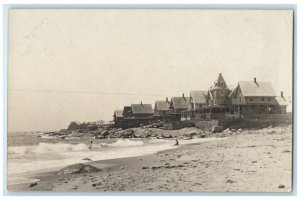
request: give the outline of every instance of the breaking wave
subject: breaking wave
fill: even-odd
[[[144,142],[142,141],[137,141],[126,139],[118,139],[117,141],[110,144],[102,144],[103,146],[114,147],[125,147],[136,146],[140,146],[144,145]]]
[[[53,153],[57,153],[69,151],[82,151],[89,150],[89,146],[85,144],[74,144],[56,143],[39,143],[39,145],[31,146],[19,146],[9,147],[8,149],[8,153],[11,154],[16,154],[20,155],[29,154],[36,154]]]

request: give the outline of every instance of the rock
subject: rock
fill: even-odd
[[[221,126],[213,126],[212,131],[213,133],[222,132],[223,131],[223,127]]]
[[[97,135],[96,134],[95,139],[105,139],[105,136],[101,135]]]
[[[38,183],[34,182],[36,183],[32,183],[28,186],[30,187],[34,187],[38,185]]]
[[[142,136],[138,134],[133,134],[133,137],[136,138],[141,138]]]
[[[93,161],[89,158],[83,158],[85,159],[81,159],[87,161]]]
[[[134,131],[131,129],[125,129],[127,130],[118,131],[117,133],[120,138],[129,138],[133,137],[133,135]]]
[[[236,181],[234,181],[230,179],[229,179],[225,182],[228,183],[234,183]]]
[[[91,165],[85,164],[83,164],[79,163],[81,164],[76,164],[70,165],[58,171],[57,175],[73,174],[84,173],[88,173],[100,171],[100,169],[95,167]]]
[[[278,188],[285,188],[285,186],[283,185],[279,185]]]
[[[149,169],[149,167],[142,167],[142,169]]]
[[[108,130],[103,130],[102,132],[101,130],[101,135],[104,137],[108,136],[110,134]]]

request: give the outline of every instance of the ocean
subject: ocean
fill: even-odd
[[[8,185],[39,181],[29,178],[41,172],[53,171],[53,169],[59,169],[71,164],[89,162],[82,159],[88,158],[94,161],[130,157],[146,155],[155,153],[164,150],[178,148],[174,145],[176,140],[164,139],[108,139],[80,138],[61,139],[46,137],[40,133],[22,133],[8,132],[8,149],[7,153],[8,157]],[[208,141],[214,138],[201,138],[196,139],[180,141],[180,144],[196,143]]]

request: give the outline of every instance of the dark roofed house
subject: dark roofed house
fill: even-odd
[[[133,117],[153,117],[153,114],[154,112],[151,104],[143,104],[142,102],[139,104],[131,104],[132,111],[133,115]]]
[[[229,88],[228,88],[226,83],[221,73],[219,73],[219,75],[217,79],[208,91],[207,98],[208,96],[208,102],[210,106],[214,106],[215,107],[220,106],[224,106],[228,105],[228,96],[230,92]]]
[[[124,106],[123,113],[124,120],[123,123],[123,128],[136,127],[142,125],[150,124],[153,120],[153,116],[154,112],[151,104],[143,104],[142,102],[139,104],[131,104],[131,106]]]
[[[240,81],[235,89],[229,94],[229,98],[232,105],[232,112],[235,114],[270,114],[274,113],[277,108],[278,104],[276,100],[276,94],[271,83],[269,82],[257,81],[255,77],[253,81]]]
[[[175,121],[179,121],[187,119],[189,117],[188,115],[189,101],[189,97],[185,97],[183,93],[182,97],[172,97],[170,103],[170,108],[172,111],[172,120]]]
[[[172,111],[171,111],[170,107],[170,103],[167,97],[166,100],[161,100],[155,101],[154,111],[154,115],[155,119],[161,121],[161,120],[166,121],[168,121],[170,119]]]
[[[189,106],[190,117],[193,118],[195,117],[195,114],[201,114],[205,111],[203,110],[208,108],[207,99],[207,92],[205,91],[196,90],[192,90],[190,93]]]
[[[114,122],[116,126],[122,126],[124,117],[123,116],[123,110],[115,110],[114,113],[113,118],[114,116]]]

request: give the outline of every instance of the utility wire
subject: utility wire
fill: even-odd
[[[27,92],[35,92],[52,93],[61,93],[78,94],[95,94],[112,95],[121,95],[126,96],[124,95],[141,96],[161,96],[165,97],[167,96],[171,96],[173,95],[159,94],[151,94],[133,93],[126,93],[108,92],[102,92],[84,91],[80,91],[62,90],[43,90],[25,89],[8,89],[8,91],[12,91]]]

